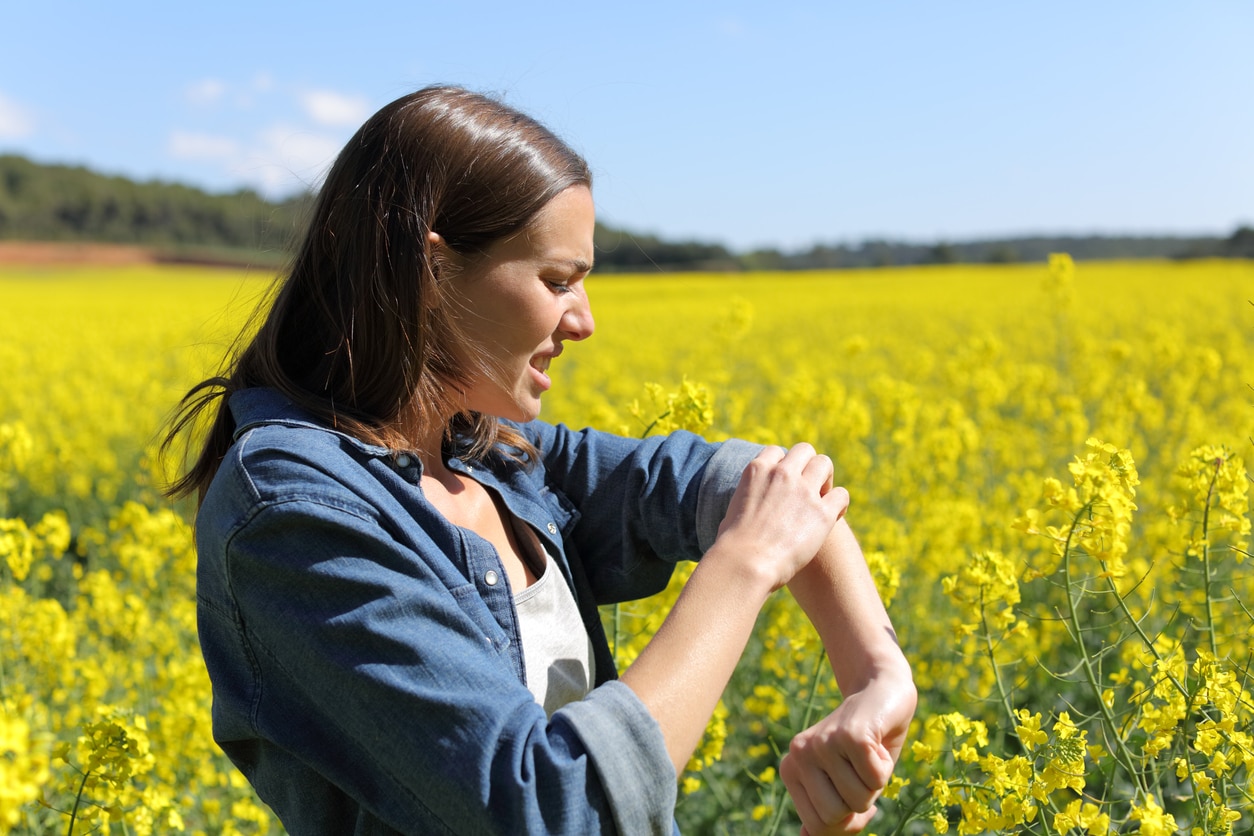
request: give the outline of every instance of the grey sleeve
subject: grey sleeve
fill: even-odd
[[[554,714],[554,719],[563,719],[572,727],[586,749],[599,777],[620,834],[670,836],[674,829],[674,811],[677,798],[677,779],[660,727],[644,705],[629,687],[616,680],[599,685],[583,699],[564,706]]]
[[[699,488],[696,521],[697,535],[702,552],[708,550],[713,544],[731,499],[738,485],[745,466],[762,450],[764,446],[737,439],[730,439],[722,443],[706,465],[705,472]]]

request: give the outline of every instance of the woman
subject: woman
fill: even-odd
[[[843,515],[848,494],[831,486],[832,464],[807,445],[762,450],[739,441],[711,444],[686,432],[639,441],[536,422],[551,361],[595,328],[583,283],[593,263],[593,206],[586,163],[542,126],[500,103],[459,89],[433,86],[385,106],[350,141],[327,176],[299,251],[264,320],[222,377],[207,380],[190,392],[166,444],[207,409],[215,413],[203,451],[172,493],[200,495],[197,521],[199,630],[214,690],[214,737],[293,833],[670,833],[677,784],[770,592],[787,583],[826,641],[845,700],[837,711],[795,739],[780,771],[810,834],[854,832],[866,823],[895,763],[915,702],[909,671]],[[661,591],[678,559],[701,559],[662,629],[618,680],[595,607]]]

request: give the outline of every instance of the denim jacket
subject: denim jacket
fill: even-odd
[[[212,683],[214,738],[293,834],[433,833],[438,834],[671,833],[676,777],[658,725],[632,691],[617,681],[596,605],[645,597],[664,588],[678,559],[696,559],[710,546],[744,466],[758,448],[743,442],[709,443],[687,432],[640,440],[534,422],[516,426],[540,450],[540,461],[529,470],[500,455],[472,464],[452,458],[448,465],[494,492],[555,554],[595,646],[598,683],[586,697],[547,716],[527,688],[517,620],[504,568],[489,542],[446,521],[422,495],[418,458],[364,443],[320,424],[271,389],[235,393],[228,403],[237,428],[234,442],[205,496],[197,518],[199,635]]]

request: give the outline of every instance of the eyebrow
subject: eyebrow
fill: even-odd
[[[580,273],[587,273],[592,271],[594,264],[580,259],[557,259],[549,263],[555,266],[562,266],[571,268],[573,272]]]

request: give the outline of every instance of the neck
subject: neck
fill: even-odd
[[[443,444],[447,422],[444,422],[424,432],[421,437],[415,438],[413,452],[417,454],[423,466],[424,472],[433,473],[444,470]]]
[[[443,445],[447,429],[458,412],[445,403],[444,410],[436,409],[430,402],[424,403],[416,398],[404,411],[401,417],[401,423],[408,450],[418,456],[426,472],[444,469],[443,454]]]

